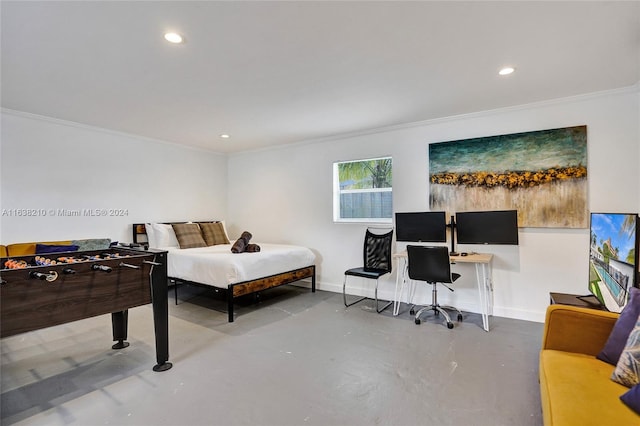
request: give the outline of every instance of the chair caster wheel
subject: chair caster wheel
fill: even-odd
[[[415,320],[415,324],[419,325],[420,323],[421,325],[421,320],[417,318]]]
[[[460,320],[460,323],[463,319],[463,318],[462,314],[458,314],[457,318],[459,322]]]
[[[453,323],[449,322],[447,324],[447,328],[449,329],[453,329],[454,327]]]
[[[412,308],[409,312],[409,314],[413,316],[414,314],[415,316],[415,310],[413,309]]]

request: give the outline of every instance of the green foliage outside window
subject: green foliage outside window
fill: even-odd
[[[340,189],[360,189],[383,188],[392,188],[392,162],[391,158],[378,159],[338,163]]]
[[[334,189],[334,220],[339,221],[388,222],[392,220],[393,209],[392,202],[392,158],[387,158],[372,159],[337,163],[334,164],[334,181],[336,185]]]

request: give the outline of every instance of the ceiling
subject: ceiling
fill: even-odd
[[[1,1],[1,107],[225,153],[259,149],[275,145],[318,140],[414,122],[630,86],[640,82],[640,2],[484,2],[424,2],[198,1],[23,2]],[[172,46],[162,38],[169,29],[184,35],[186,43]],[[505,65],[515,66],[516,72],[504,78],[497,71]]]

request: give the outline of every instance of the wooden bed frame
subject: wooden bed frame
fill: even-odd
[[[229,323],[234,321],[234,302],[236,298],[251,294],[258,294],[262,291],[301,280],[305,278],[311,278],[311,291],[316,292],[315,273],[315,265],[309,265],[309,266],[281,273],[252,280],[231,284],[226,289],[205,284],[194,282],[173,277],[168,276],[169,282],[174,283],[175,299],[176,305],[178,301],[177,290],[178,284],[188,284],[212,288],[225,294],[227,302],[228,319]],[[139,237],[146,234],[145,224],[133,224],[133,240],[134,244],[144,244],[144,242],[139,241]],[[182,223],[187,222],[164,222],[165,224]]]

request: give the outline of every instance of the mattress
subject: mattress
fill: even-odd
[[[290,245],[258,243],[261,248],[261,252],[251,253],[231,253],[231,244],[216,245],[207,247],[183,249],[175,248],[162,248],[168,251],[167,259],[168,277],[176,278],[226,289],[231,284],[252,280],[306,267],[314,264],[315,256],[311,250],[305,247]]]

